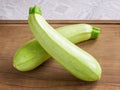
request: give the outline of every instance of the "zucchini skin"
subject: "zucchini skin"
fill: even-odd
[[[28,20],[29,26],[32,32],[36,39],[48,54],[50,55],[60,64],[72,74],[76,77],[82,80],[87,81],[95,81],[100,79],[101,75],[101,71],[102,71],[100,66],[96,59],[92,56],[80,48],[76,46],[60,34],[52,28],[38,12],[40,9],[39,7],[35,6],[36,7],[31,7],[30,10],[29,16]]]
[[[13,59],[13,64],[14,68],[15,68],[20,71],[29,71],[34,69],[43,63],[49,58],[50,58],[50,56],[41,46],[36,39],[33,39],[29,41],[20,47],[16,52]],[[90,25],[86,24],[73,24],[75,25],[70,25],[57,28],[56,31],[58,32],[72,42],[75,43],[81,42],[91,39],[91,35],[93,31],[92,29],[94,28]]]

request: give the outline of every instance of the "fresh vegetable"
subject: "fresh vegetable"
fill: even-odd
[[[34,69],[47,60],[50,56],[41,46],[36,39],[33,39],[26,43],[18,49],[14,56],[14,59],[13,64],[16,69],[20,71],[29,71]],[[70,25],[58,28],[55,30],[58,32],[69,40],[74,43],[76,43],[84,41],[91,39],[94,39],[98,37],[98,34],[96,37],[92,36],[91,36],[94,31],[92,26],[87,24],[76,24],[74,25]],[[99,29],[98,32],[100,32]]]
[[[47,23],[44,18],[40,15],[41,11],[39,7],[35,6],[33,7],[31,7],[29,11],[29,16],[28,20],[29,26],[32,32],[36,39],[48,54],[52,56],[55,60],[70,72],[76,77],[82,80],[89,81],[95,81],[99,79],[100,79],[101,75],[101,68],[99,64],[94,57],[89,54],[72,43],[60,34]],[[88,27],[88,31],[89,29],[93,30],[92,36],[96,36],[98,33],[98,32],[97,28],[92,28]]]

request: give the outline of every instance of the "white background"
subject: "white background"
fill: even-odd
[[[0,20],[26,20],[28,16],[28,10],[30,6],[37,5],[41,7],[42,8],[43,16],[47,19],[51,20],[55,19],[59,19],[66,20],[64,19],[77,20],[111,20],[120,20],[120,0],[0,0]]]

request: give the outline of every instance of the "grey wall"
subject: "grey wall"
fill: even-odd
[[[20,20],[27,19],[28,13],[28,8],[33,5],[37,5],[41,7],[43,11],[43,16],[47,19],[64,19],[87,20],[92,20],[99,19],[99,20],[103,19],[110,20],[115,19],[119,20],[120,18],[120,0],[0,0],[0,21],[1,19],[3,20],[7,19],[8,20]]]

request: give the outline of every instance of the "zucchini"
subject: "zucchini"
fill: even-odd
[[[99,64],[94,57],[89,54],[85,51],[75,45],[68,40],[59,33],[46,22],[44,18],[40,15],[41,13],[41,11],[39,7],[35,6],[29,9],[29,16],[28,21],[30,29],[35,37],[36,39],[48,54],[50,55],[60,64],[67,70],[76,77],[82,80],[87,81],[95,81],[100,79],[101,75],[101,68]],[[97,29],[94,29],[93,37],[97,35]],[[92,28],[91,29],[92,31]]]
[[[41,46],[36,39],[33,39],[29,41],[20,47],[16,52],[13,59],[13,64],[14,68],[15,68],[20,71],[29,71],[34,69],[40,65],[47,60],[50,56]],[[84,41],[91,39],[94,39],[98,37],[100,32],[98,29],[98,35],[94,36],[92,36],[92,32],[93,33],[95,28],[90,25],[86,24],[76,24],[74,25],[70,25],[58,28],[55,30],[58,32],[69,40],[74,43],[76,43]]]

